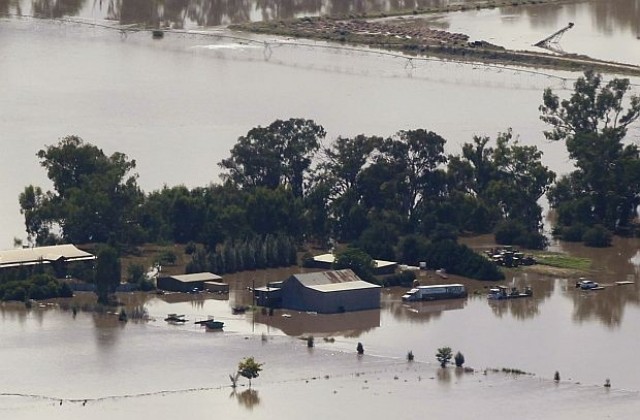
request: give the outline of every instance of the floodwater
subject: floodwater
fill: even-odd
[[[307,314],[232,314],[231,306],[252,302],[247,288],[285,278],[289,271],[227,277],[232,286],[230,296],[126,295],[129,310],[144,308],[152,320],[120,324],[114,315],[72,311],[51,304],[27,309],[0,305],[0,355],[3,384],[0,388],[0,417],[17,419],[177,417],[296,418],[312,409],[324,418],[385,417],[399,412],[408,418],[422,418],[426,412],[405,410],[419,400],[430,406],[429,414],[461,418],[635,418],[640,406],[640,370],[634,362],[640,343],[639,241],[620,238],[611,249],[595,250],[571,244],[554,244],[554,248],[592,258],[596,265],[595,280],[611,286],[592,294],[574,289],[575,278],[549,278],[517,271],[506,283],[534,287],[534,298],[490,303],[482,296],[489,284],[462,280],[474,293],[466,300],[407,305],[400,303],[401,290],[384,291],[382,310],[326,316]],[[43,11],[54,17],[69,15],[102,23],[105,18],[124,24],[147,19],[144,13],[123,7],[130,2],[0,1],[0,47],[0,134],[3,146],[0,173],[0,243],[9,248],[14,237],[24,237],[16,197],[28,183],[50,187],[34,153],[65,135],[76,134],[110,152],[121,151],[137,160],[141,186],[148,191],[167,185],[199,186],[218,181],[218,164],[239,137],[255,126],[268,124],[278,118],[305,117],[324,125],[331,139],[363,133],[387,136],[401,130],[424,127],[446,137],[448,152],[455,153],[476,134],[493,136],[511,126],[522,142],[543,148],[545,163],[560,174],[572,170],[562,144],[545,142],[537,109],[546,86],[568,95],[577,74],[535,72],[403,58],[363,50],[327,48],[325,44],[250,36],[240,43],[221,28],[208,29],[209,35],[168,33],[160,42],[141,32],[122,37],[118,31],[76,23],[15,17]],[[638,41],[632,33],[639,2],[617,0],[467,12],[433,17],[435,24],[508,46],[529,45],[572,20],[577,25],[563,36],[561,47],[570,52],[638,64]],[[252,393],[245,386],[231,394],[228,377],[240,358],[251,355],[267,364]],[[444,345],[463,352],[474,374],[438,370],[433,354]],[[167,313],[183,313],[193,321],[212,315],[225,322],[225,332],[207,333],[193,324],[174,326],[161,321]],[[251,2],[226,2],[241,5],[241,11],[217,10],[205,24],[262,19]],[[274,16],[318,14],[335,4],[308,2],[307,8],[274,7]],[[200,25],[199,12],[177,13],[188,28]],[[483,369],[520,368],[532,374],[515,377]],[[298,336],[314,334],[317,347],[310,351]],[[353,354],[358,341],[367,351],[362,359]],[[411,366],[403,359],[410,349],[417,357]],[[634,280],[635,285],[613,286],[617,280]],[[563,379],[557,386],[551,379],[557,370]],[[601,387],[607,377],[613,382],[610,391]],[[637,140],[640,128],[635,124],[630,135]],[[339,6],[353,9],[361,2]],[[424,277],[425,282],[443,281]]]

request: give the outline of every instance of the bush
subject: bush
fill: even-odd
[[[417,278],[413,271],[404,271],[399,273],[387,276],[376,282],[382,286],[387,287],[397,286],[410,287],[413,285],[413,281]]]
[[[173,251],[169,250],[164,250],[156,257],[156,262],[160,264],[161,265],[171,265],[175,264],[177,260],[177,256],[176,255]]]
[[[584,235],[586,231],[586,227],[581,224],[575,224],[577,225],[567,226],[560,229],[560,235],[563,240],[570,242],[581,242]]]
[[[463,354],[459,351],[455,354],[454,359],[455,365],[458,367],[462,367],[465,362],[465,359]]]
[[[504,275],[495,264],[472,250],[466,246],[450,241],[443,241],[435,244],[430,244],[424,257],[427,267],[434,269],[444,268],[447,272],[480,280],[500,280],[504,279]]]
[[[146,278],[144,265],[140,264],[134,263],[127,267],[127,274],[128,272],[127,281],[128,283],[137,284],[141,283]]]
[[[586,246],[593,247],[607,247],[611,246],[612,239],[612,235],[610,231],[598,224],[597,226],[587,229],[584,234],[582,238],[583,242]]]
[[[184,252],[188,255],[192,255],[197,249],[197,246],[195,242],[191,241],[186,244]]]

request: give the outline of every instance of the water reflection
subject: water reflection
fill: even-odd
[[[258,391],[251,388],[239,393],[234,389],[231,395],[232,397],[235,396],[240,406],[245,408],[250,411],[255,407],[259,405],[261,401],[259,396]]]
[[[255,322],[267,325],[269,327],[277,328],[289,336],[320,335],[328,336],[333,335],[337,335],[355,338],[368,331],[380,326],[380,310],[373,310],[336,314],[313,314],[301,312],[296,312],[286,311],[287,317],[282,316],[284,311],[277,310],[271,315],[266,311],[259,311],[254,314],[254,318]]]
[[[396,320],[423,323],[427,323],[433,320],[439,319],[444,311],[456,310],[463,309],[467,303],[467,299],[461,299],[445,300],[429,302],[419,302],[405,303],[397,299],[383,300],[383,308],[391,313]]]
[[[523,273],[517,272],[508,286],[516,287],[520,290],[527,286],[531,286],[533,290],[533,297],[527,298],[500,300],[487,300],[493,312],[497,317],[501,318],[509,313],[514,319],[524,320],[534,318],[540,314],[540,305],[554,293],[556,282],[552,279],[545,278],[529,273]]]
[[[94,313],[92,318],[95,328],[93,328],[97,344],[96,349],[107,352],[113,349],[117,343],[122,328],[124,328],[125,323],[119,321],[117,316],[110,314]]]
[[[174,0],[165,3],[152,0],[0,0],[0,16],[19,15],[32,15],[43,18],[79,17],[102,18],[124,24],[142,24],[155,27],[161,26],[181,29],[196,26],[216,26],[253,21],[273,21],[305,16],[332,15],[345,16],[404,10],[439,8],[461,4],[457,0],[374,0],[370,1],[348,0]],[[566,25],[558,20],[562,10],[571,15],[585,11],[593,17],[595,30],[606,34],[621,29],[633,31],[639,35],[640,4],[635,0],[610,1],[606,0],[593,0],[583,4],[550,4],[499,8],[501,14],[508,16],[526,16],[533,26]],[[481,0],[464,0],[467,9],[474,9],[474,3],[486,3]]]
[[[86,0],[32,0],[31,5],[33,15],[40,18],[60,18],[66,16],[76,16],[82,8]]]

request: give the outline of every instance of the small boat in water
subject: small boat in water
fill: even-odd
[[[205,326],[208,331],[211,330],[222,330],[224,326],[224,322],[220,321],[216,321],[212,319],[206,321],[203,325]]]
[[[174,313],[170,313],[164,320],[167,322],[172,323],[182,323],[187,322],[187,320],[184,315],[179,315]]]
[[[490,289],[487,298],[493,300],[513,299],[529,297],[533,296],[532,290],[528,285],[522,292],[515,287],[509,288],[505,286],[499,286]]]

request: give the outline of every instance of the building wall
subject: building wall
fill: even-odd
[[[189,292],[195,288],[199,288],[198,289],[203,291],[204,281],[182,282],[171,277],[159,277],[157,280],[157,288],[168,291],[181,292]]]
[[[354,311],[370,309],[376,309],[380,307],[380,288],[345,290],[326,292],[321,292],[304,286],[292,276],[285,284],[282,290],[282,307],[295,310],[304,311],[314,311],[320,313],[333,313]]]

